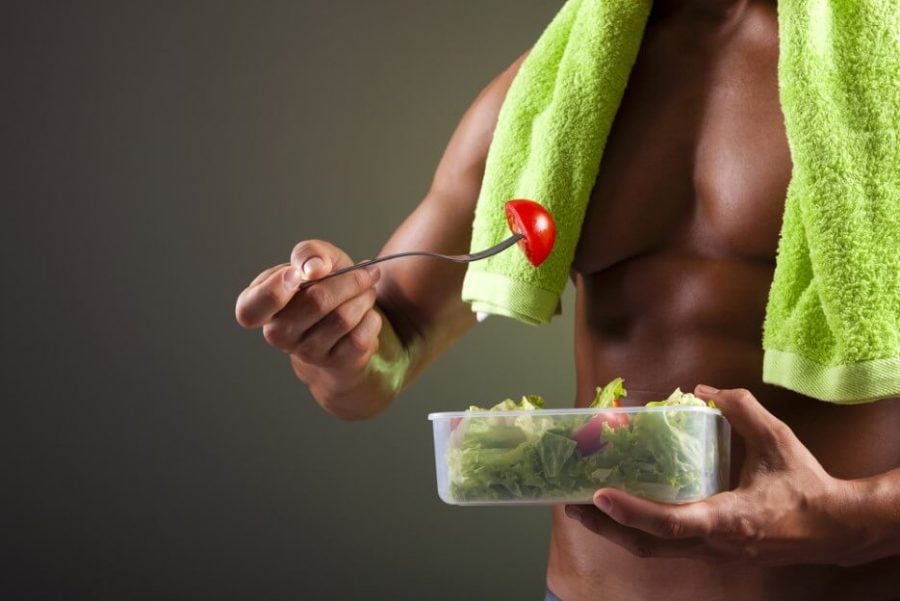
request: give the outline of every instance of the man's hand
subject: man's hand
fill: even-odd
[[[830,476],[786,424],[771,414],[746,390],[718,390],[698,385],[695,395],[715,402],[746,444],[746,454],[738,487],[700,502],[681,505],[662,504],[639,498],[615,489],[600,489],[594,495],[594,506],[567,506],[567,516],[579,521],[587,528],[640,557],[680,557],[768,564],[822,563],[852,565],[870,560],[871,532],[862,522],[860,508],[866,501],[853,481],[838,480]]]
[[[345,274],[299,291],[297,287],[304,279],[315,279],[353,263],[346,253],[326,242],[310,241],[298,243],[289,262],[263,271],[237,299],[236,320],[246,328],[261,328],[270,345],[290,354],[293,369],[321,406],[342,419],[366,419],[385,409],[409,382],[476,323],[470,307],[460,295],[466,266],[434,261],[397,261]],[[474,214],[491,137],[501,108],[524,55],[486,87],[463,117],[444,153],[427,195],[381,249],[380,255],[417,249],[456,254],[468,252]],[[380,294],[377,306],[375,286],[378,281]]]
[[[375,309],[376,293],[375,287],[381,272],[375,265],[336,277],[302,290],[297,289],[301,282],[321,277],[335,270],[352,264],[350,257],[337,247],[322,241],[304,241],[294,247],[290,263],[276,266],[262,272],[239,296],[236,307],[236,319],[244,328],[262,328],[265,339],[270,345],[291,355],[297,376],[310,386],[317,400],[323,401],[322,397],[333,397],[350,388],[361,378],[370,359],[378,351],[382,317]]]

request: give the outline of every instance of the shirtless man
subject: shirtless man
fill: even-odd
[[[736,431],[736,490],[687,506],[657,505],[613,491],[601,491],[593,506],[555,508],[547,578],[548,587],[563,600],[821,600],[886,601],[900,594],[900,399],[853,406],[835,406],[761,383],[761,330],[791,166],[777,84],[778,42],[776,0],[658,0],[607,145],[575,259],[577,407],[589,404],[596,385],[619,375],[649,392],[634,392],[627,400],[639,404],[698,383],[752,390],[696,390],[722,407]],[[237,319],[244,327],[261,327],[268,343],[289,353],[296,374],[323,408],[342,419],[366,419],[382,411],[401,389],[477,322],[459,296],[465,268],[440,262],[395,262],[331,280],[298,293],[295,285],[352,263],[348,255],[325,241],[305,241],[295,246],[290,262],[264,271],[238,298]],[[427,248],[449,253],[467,253],[474,209],[498,112],[521,58],[482,92],[460,123],[437,170],[430,193],[391,237],[383,252]],[[409,366],[398,378],[373,367],[375,354],[389,361],[408,356]]]

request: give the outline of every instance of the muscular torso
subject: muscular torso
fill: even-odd
[[[787,422],[832,475],[848,479],[872,475],[900,466],[900,405],[897,400],[846,408],[812,400],[761,383],[761,331],[791,167],[777,87],[778,38],[775,1],[723,2],[733,8],[719,15],[657,4],[608,143],[584,225],[574,267],[577,295],[576,321],[577,405],[587,405],[597,384],[623,375],[630,391],[629,401],[637,404],[668,394],[676,385],[691,390],[695,384],[750,388],[770,410]],[[816,599],[882,600],[891,596],[878,588],[885,574],[900,570],[900,558],[857,568],[818,566],[763,568],[735,565],[717,566],[686,560],[640,560],[567,518],[556,508],[548,572],[548,585],[566,601],[665,599],[791,600]]]

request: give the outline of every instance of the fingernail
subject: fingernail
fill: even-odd
[[[605,513],[609,513],[611,509],[612,505],[612,501],[606,496],[602,495],[598,495],[593,499],[595,504],[599,509]]]
[[[302,265],[302,270],[304,275],[308,275],[314,270],[322,268],[325,264],[322,258],[315,256],[306,260]]]
[[[302,279],[301,271],[295,268],[291,268],[284,272],[283,278],[283,282],[286,289],[293,289],[297,287],[300,283]]]
[[[697,386],[696,391],[701,394],[705,394],[710,395],[719,394],[720,390],[713,387],[701,384]]]
[[[567,516],[572,519],[580,523],[584,522],[583,521],[583,511],[580,507],[570,505],[566,507],[565,511]]]
[[[375,283],[380,279],[381,275],[381,269],[377,265],[373,265],[366,267],[366,269]]]

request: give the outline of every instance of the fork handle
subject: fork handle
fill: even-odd
[[[364,260],[352,265],[339,269],[319,278],[302,282],[297,289],[303,289],[317,283],[343,274],[352,271],[389,260],[400,258],[418,256],[441,259],[456,263],[467,263],[483,259],[498,253],[508,248],[524,238],[524,234],[515,234],[494,246],[474,254],[452,255],[447,255],[435,252],[423,251],[407,251]]]

